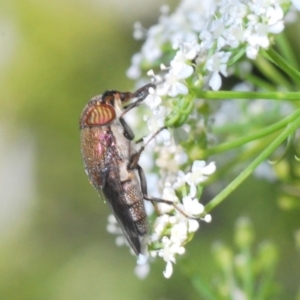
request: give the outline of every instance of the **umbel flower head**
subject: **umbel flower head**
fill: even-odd
[[[243,63],[256,59],[260,52],[269,48],[275,36],[284,30],[284,17],[292,1],[276,0],[203,0],[183,0],[172,14],[167,6],[163,6],[158,23],[146,30],[138,22],[135,26],[134,37],[145,40],[140,52],[133,55],[131,65],[127,72],[128,77],[136,80],[138,85],[150,79],[157,86],[149,89],[149,94],[144,102],[149,108],[143,119],[148,126],[148,134],[144,139],[145,144],[151,140],[141,158],[148,156],[148,161],[155,161],[155,166],[147,172],[159,169],[159,180],[155,174],[155,185],[148,181],[148,185],[160,187],[160,198],[171,201],[174,205],[159,203],[155,205],[155,210],[150,217],[152,228],[148,243],[148,261],[140,257],[136,272],[141,278],[146,276],[149,271],[149,262],[155,258],[162,258],[166,264],[164,275],[168,279],[172,274],[177,257],[185,253],[185,245],[192,240],[194,234],[199,228],[199,222],[195,218],[200,217],[207,222],[211,222],[211,216],[204,213],[204,207],[200,201],[205,182],[217,170],[214,162],[207,163],[200,159],[201,145],[207,143],[207,139],[200,137],[207,136],[207,121],[199,114],[201,102],[198,96],[200,91],[210,89],[217,91],[221,89],[224,77],[239,74],[241,67],[244,73],[250,72]],[[120,234],[114,221],[110,219],[109,231]],[[125,240],[118,236],[117,243],[122,244]],[[300,7],[299,1],[293,1],[296,8]],[[197,101],[198,110],[194,110]]]
[[[143,74],[143,65],[154,66],[161,60],[161,71],[168,71],[159,76],[162,82],[157,89],[157,93],[161,96],[175,97],[179,94],[187,94],[189,90],[187,79],[191,77],[202,77],[203,83],[214,90],[219,90],[222,83],[221,75],[227,77],[229,67],[239,58],[245,54],[249,59],[255,59],[260,49],[266,49],[270,46],[273,36],[283,31],[284,27],[284,13],[283,8],[289,5],[291,1],[270,0],[262,1],[252,0],[248,1],[240,0],[209,0],[203,1],[183,0],[173,14],[169,14],[169,10],[165,7],[162,8],[162,13],[158,23],[147,30],[143,29],[140,25],[135,27],[135,36],[145,37],[145,42],[140,52],[133,56],[132,64],[127,73],[130,78],[137,79]],[[175,53],[171,61],[165,61],[168,52]],[[297,6],[298,1],[294,1]],[[158,76],[153,76],[157,80]]]

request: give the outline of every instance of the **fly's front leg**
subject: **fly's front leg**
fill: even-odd
[[[144,151],[146,146],[163,130],[167,128],[166,127],[162,127],[154,133],[138,151],[131,157],[129,165],[129,169],[135,169],[137,168],[141,153]]]
[[[127,123],[123,118],[124,117],[120,117],[119,120],[122,126],[124,131],[123,134],[125,138],[131,141],[134,139],[134,134],[133,132]]]

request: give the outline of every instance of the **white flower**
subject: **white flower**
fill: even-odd
[[[168,279],[169,278],[170,278],[173,272],[173,266],[171,261],[168,261],[166,265],[166,268],[164,272],[163,273],[164,277]]]
[[[156,89],[155,89],[151,87],[149,89],[149,93],[147,97],[143,100],[143,104],[144,103],[151,109],[156,109],[161,103],[161,98],[157,93]]]
[[[204,221],[208,223],[210,223],[212,220],[212,218],[210,214],[208,214],[204,216]]]
[[[146,60],[150,62],[153,62],[159,58],[162,54],[161,43],[161,39],[159,38],[163,33],[164,27],[159,24],[152,26],[148,31],[147,37],[148,37],[146,41],[142,47],[142,53]]]
[[[158,149],[157,150],[158,157],[156,160],[156,165],[162,170],[164,170],[171,174],[175,174],[178,170],[180,163],[182,163],[183,151],[184,151],[180,146],[176,146],[172,141],[170,145],[166,146],[165,144]]]
[[[180,56],[182,61],[189,60],[193,60],[196,56],[200,49],[200,45],[195,41],[191,42],[185,42],[173,43],[173,48],[175,49],[180,48],[180,51],[177,52],[175,58],[173,59],[178,60]]]
[[[177,254],[182,255],[185,251],[184,247],[183,247],[178,243],[174,243],[166,236],[162,238],[163,248],[159,250],[158,255],[164,259],[167,264],[164,273],[163,273],[166,278],[170,278],[172,274],[173,270],[172,263],[176,263],[175,255]]]
[[[149,130],[149,134],[145,137],[143,139],[144,143],[147,143],[149,139],[153,139],[153,141],[160,142],[164,143],[168,145],[170,144],[170,139],[171,135],[169,131],[170,130],[165,129],[161,131],[157,134],[158,131],[164,127],[164,121],[167,114],[167,109],[163,106],[158,106],[157,108],[152,110],[152,114],[149,118],[145,117],[144,119],[147,123],[148,128]]]
[[[208,177],[210,175],[215,172],[216,168],[215,164],[216,163],[212,162],[207,165],[206,165],[205,161],[195,161],[193,164],[192,168],[192,172],[189,172],[186,176],[186,182],[190,185],[191,189],[190,194],[192,197],[196,195],[196,186],[200,183],[205,181]]]
[[[189,219],[188,222],[188,230],[190,233],[195,232],[199,229],[199,222],[197,220]]]
[[[175,257],[176,251],[176,247],[173,247],[173,245],[170,239],[166,236],[165,235],[162,239],[163,248],[158,251],[158,255],[163,258],[166,262],[176,262]]]
[[[187,214],[191,216],[195,216],[199,215],[204,211],[204,207],[197,199],[193,199],[189,196],[187,196],[183,198],[182,201],[184,209],[184,210]]]
[[[266,12],[266,17],[268,20],[269,32],[271,33],[278,34],[283,31],[284,27],[283,19],[284,15],[282,8],[277,4],[278,5],[268,7],[267,11]]]
[[[175,191],[170,185],[166,184],[165,185],[162,196],[163,199],[174,202],[178,202],[178,199],[176,195]],[[164,203],[158,203],[158,208],[161,214],[164,214],[169,213],[174,210],[174,207],[172,205]]]
[[[163,233],[165,229],[170,222],[169,223],[170,216],[166,214],[165,214],[158,216],[155,221],[153,227],[153,231],[152,238],[151,236],[152,241],[157,241],[159,238]]]
[[[223,19],[218,19],[213,21],[210,27],[210,31],[212,34],[212,39],[217,42],[217,50],[221,49],[226,43],[226,41],[224,37],[223,36],[225,28],[225,25]]]
[[[221,86],[221,77],[219,73],[224,74],[222,75],[227,76],[227,63],[230,57],[231,53],[222,51],[214,54],[209,58],[206,64],[207,71],[208,70],[212,72],[212,74],[211,78],[209,82],[209,86],[214,90],[219,90]]]
[[[176,189],[177,189],[183,186],[186,182],[185,177],[185,173],[180,170],[179,169],[178,174],[176,180],[173,184],[173,188]]]
[[[173,243],[180,244],[181,244],[187,240],[188,226],[187,222],[183,221],[181,221],[173,226],[171,230],[171,234],[170,239]]]
[[[187,94],[188,90],[185,84],[181,81],[185,78],[192,74],[193,70],[194,69],[190,66],[180,63],[173,63],[173,66],[165,76],[163,83],[158,86],[157,89],[157,94],[162,96],[163,95],[168,95],[172,97],[174,97],[178,95],[179,94]]]

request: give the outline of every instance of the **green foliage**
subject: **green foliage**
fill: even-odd
[[[278,285],[275,280],[274,276],[276,267],[278,262],[278,249],[273,243],[265,241],[259,244],[255,247],[254,242],[254,230],[250,221],[246,218],[242,218],[237,221],[235,231],[235,246],[236,250],[230,247],[226,246],[221,242],[215,243],[213,247],[213,252],[217,268],[216,275],[209,286],[203,282],[198,285],[198,292],[206,299],[217,299],[221,300],[238,299],[255,299],[259,300],[276,299],[280,299]]]

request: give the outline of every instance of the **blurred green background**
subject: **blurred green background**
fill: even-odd
[[[284,294],[291,297],[300,286],[299,255],[296,251],[293,235],[295,230],[300,228],[299,210],[281,212],[276,201],[276,189],[273,185],[251,178],[223,204],[214,211],[212,224],[203,224],[194,241],[188,246],[186,257],[178,261],[173,277],[166,281],[162,274],[164,262],[155,262],[147,279],[141,280],[134,276],[135,258],[129,254],[128,249],[115,247],[114,238],[106,232],[106,222],[109,211],[90,185],[84,173],[80,151],[78,120],[83,107],[91,97],[107,89],[130,90],[134,86],[126,77],[125,73],[130,64],[131,57],[139,48],[139,43],[132,39],[132,26],[135,21],[140,20],[146,25],[155,23],[159,14],[159,6],[167,2],[133,0],[124,2],[114,1],[78,0],[73,1],[1,0],[0,5],[0,218],[0,300],[47,299],[64,300],[73,299],[199,299],[191,284],[185,277],[185,270],[193,270],[208,282],[215,270],[211,250],[212,241],[221,239],[230,244],[235,220],[241,215],[249,216],[252,220],[259,240],[269,239],[279,244],[280,262],[277,272],[277,278],[284,288]],[[176,1],[168,1],[172,6]]]

